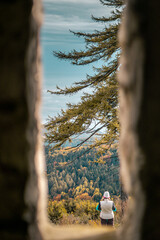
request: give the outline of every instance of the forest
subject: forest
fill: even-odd
[[[69,147],[52,150],[47,146],[45,146],[46,163],[47,167],[48,191],[48,216],[51,222],[55,224],[77,224],[100,225],[99,213],[96,209],[97,204],[102,198],[104,191],[109,191],[117,209],[117,213],[115,215],[115,226],[118,227],[122,220],[121,189],[119,178],[119,160],[117,154],[116,144],[111,147],[110,152],[100,152],[95,148],[89,151],[89,147],[81,147],[78,149],[74,149]],[[123,204],[126,206],[126,202]]]
[[[100,153],[96,148],[89,150],[87,146],[75,150],[68,147],[64,149],[52,150],[45,146],[45,150],[47,170],[48,188],[49,198],[55,200],[65,199],[69,198],[82,199],[92,199],[98,202],[101,198],[104,191],[108,190],[111,195],[119,196],[121,191],[119,179],[119,160],[117,155],[117,151],[115,147],[111,148],[110,153]]]

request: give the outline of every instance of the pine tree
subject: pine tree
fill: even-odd
[[[88,137],[76,146],[78,147],[93,136],[99,135],[97,139],[92,146],[100,146],[104,144],[110,145],[118,138],[119,132],[119,123],[117,114],[118,110],[118,84],[116,78],[116,74],[118,67],[118,61],[120,54],[120,50],[117,39],[117,35],[121,20],[121,16],[124,8],[124,0],[100,0],[100,3],[108,7],[115,7],[110,17],[99,17],[99,18],[92,16],[92,19],[97,22],[104,23],[104,28],[100,31],[95,30],[93,33],[76,32],[72,32],[75,36],[84,38],[85,42],[85,51],[78,51],[74,50],[66,54],[60,51],[53,54],[60,59],[69,60],[72,64],[79,65],[85,65],[101,60],[105,63],[99,68],[94,68],[95,72],[94,76],[87,75],[85,80],[79,82],[75,82],[71,87],[63,89],[57,88],[56,92],[48,91],[52,94],[57,94],[70,95],[76,93],[89,87],[92,87],[92,93],[82,93],[81,100],[78,104],[67,104],[68,109],[55,117],[49,117],[48,121],[45,126],[47,130],[46,139],[49,144],[54,144],[55,147],[59,147],[67,141],[72,139],[72,137],[86,133]]]

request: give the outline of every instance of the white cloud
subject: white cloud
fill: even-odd
[[[99,25],[95,22],[88,19],[81,18],[80,16],[73,16],[75,15],[69,16],[65,16],[54,14],[46,14],[44,20],[43,31],[48,32],[46,33],[60,34],[62,33],[69,34],[69,30],[78,31],[88,31],[86,32],[92,31],[96,29],[102,29],[102,25],[100,23]]]
[[[54,5],[53,1],[50,0],[50,2],[48,6],[48,4],[44,4],[45,14],[44,13],[45,19],[44,25],[49,23],[47,21],[57,24],[58,21],[60,26],[71,24],[69,26],[73,24],[73,25],[78,24],[77,27],[79,27],[79,24],[87,22],[86,23],[92,22],[94,25],[98,25],[98,24],[91,20],[90,16],[92,15],[90,14],[96,14],[96,15],[100,13],[100,16],[103,15],[102,12],[108,14],[108,10],[103,8],[100,3],[97,4],[98,1],[97,0],[95,1],[96,5],[94,8],[93,1],[89,1],[93,3],[92,4],[88,9],[85,5],[87,3],[88,5],[88,1],[75,1],[77,5],[78,6],[68,6],[67,4],[61,5],[62,1],[54,1],[58,3]],[[62,0],[66,3],[70,1],[67,0]]]
[[[77,17],[74,17],[69,20],[70,19],[63,19],[62,17],[61,21],[53,22],[51,22],[48,18],[47,21],[45,23],[44,30],[48,31],[50,33],[63,33],[67,31],[67,33],[70,29],[74,31],[86,31],[87,29],[87,32],[91,30],[98,29],[97,24],[84,21],[79,22],[76,18]]]
[[[44,0],[41,2],[48,3],[53,3],[51,4],[57,3],[55,4],[59,3],[57,4],[65,3],[80,4],[78,3],[85,4],[97,4],[98,0]]]
[[[69,33],[69,29],[74,30],[72,31],[91,32],[95,30],[99,30],[102,29],[104,25],[97,23],[91,19],[91,15],[99,16],[108,15],[110,10],[110,9],[105,8],[100,4],[99,0],[43,0],[44,6],[44,23],[42,27],[42,36],[48,36],[42,39],[43,43],[52,44],[54,41],[54,44],[65,41],[71,44],[73,38],[68,36],[73,36]],[[66,35],[67,37],[57,38],[58,34],[62,34]],[[80,44],[81,42],[77,40],[75,44]],[[53,36],[51,38],[51,40],[49,35],[54,35],[54,39]]]

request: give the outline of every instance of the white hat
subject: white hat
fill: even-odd
[[[106,191],[105,193],[104,191],[103,197],[106,198],[110,198],[110,195],[108,191]]]

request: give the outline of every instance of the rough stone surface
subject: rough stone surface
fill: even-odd
[[[159,16],[160,2],[154,0],[145,2],[146,7],[147,27],[145,34],[146,53],[145,64],[144,83],[142,91],[143,95],[141,107],[140,111],[141,111],[140,119],[138,127],[139,134],[140,136],[139,140],[139,144],[145,157],[145,164],[140,176],[145,194],[146,202],[146,206],[142,223],[142,239],[149,240],[153,239],[156,240],[160,239],[160,229],[159,225],[160,213],[160,150],[160,72],[159,65],[160,67],[160,62],[159,58],[160,54],[160,46],[159,42],[160,32],[160,20]]]
[[[160,230],[159,226],[160,210],[160,196],[159,192],[160,186],[160,163],[159,159],[160,153],[160,129],[159,125],[160,121],[160,96],[159,91],[160,87],[159,74],[159,57],[160,49],[158,32],[160,28],[159,9],[160,5],[160,1],[128,0],[126,12],[119,36],[122,47],[121,68],[119,75],[120,91],[120,108],[121,130],[120,148],[121,162],[121,171],[125,187],[131,196],[131,200],[129,204],[129,210],[126,216],[126,221],[121,231],[121,238],[126,240],[131,239],[138,240],[136,239],[153,240],[160,239]]]
[[[34,162],[36,149],[37,136],[38,130],[37,125],[37,121],[35,117],[35,107],[37,99],[36,71],[38,36],[39,23],[34,17],[32,11],[33,1],[29,0],[18,0],[12,1],[6,0],[0,2],[0,50],[1,54],[0,63],[0,204],[1,208],[0,215],[0,239],[8,240],[13,239],[17,240],[22,239],[41,239],[38,228],[36,218],[38,195],[37,175]],[[29,183],[29,179],[32,179],[30,195],[30,201],[26,202],[25,197],[27,187]]]

